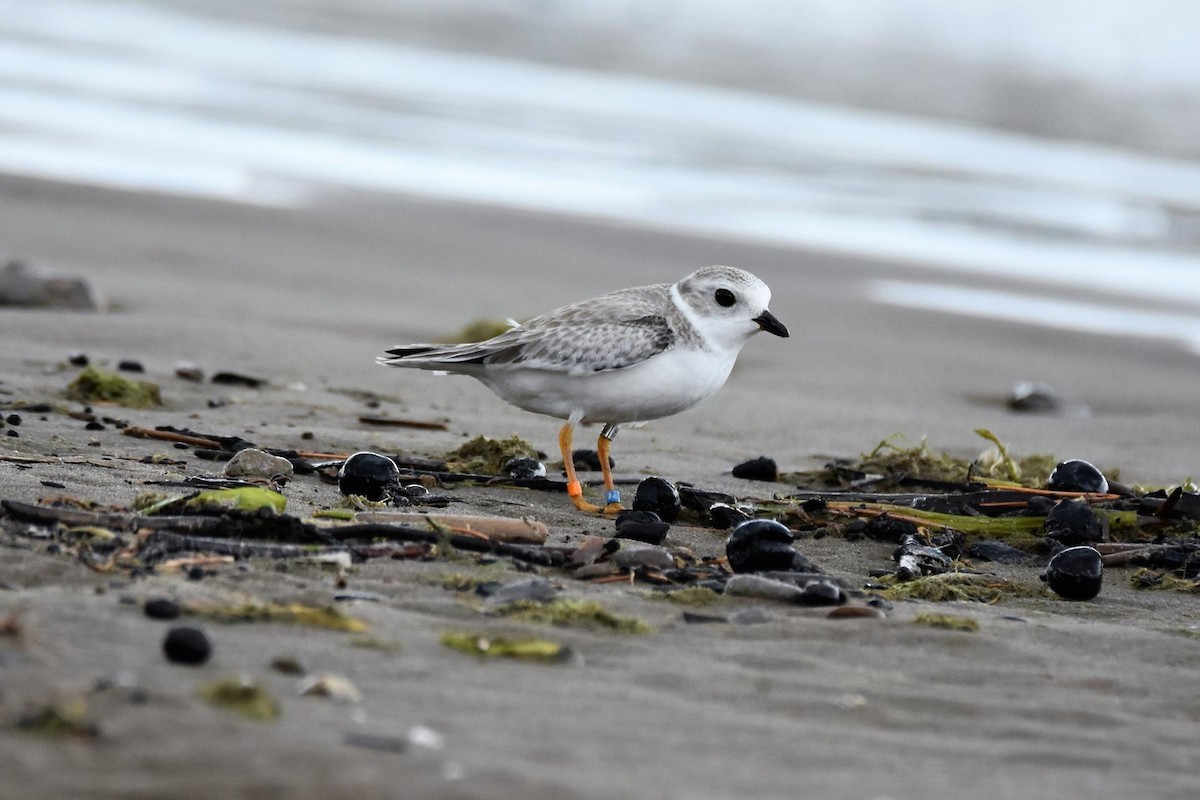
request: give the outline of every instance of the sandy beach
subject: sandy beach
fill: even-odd
[[[679,607],[649,597],[646,585],[589,584],[546,569],[563,592],[645,620],[656,632],[637,636],[508,622],[483,616],[443,580],[478,568],[467,561],[376,560],[350,568],[343,590],[329,570],[262,559],[215,569],[200,582],[178,574],[100,574],[27,538],[8,535],[0,562],[0,618],[17,611],[22,634],[0,640],[0,798],[635,797],[1190,797],[1193,791],[1197,608],[1192,596],[1129,589],[1126,570],[1113,569],[1096,601],[1070,604],[1047,595],[992,605],[953,602],[936,608],[979,621],[975,634],[912,625],[927,603],[898,603],[886,619],[830,621],[822,610],[727,597],[699,611],[723,615],[758,606],[762,624],[686,624]],[[137,358],[163,390],[163,409],[104,411],[139,426],[171,425],[250,439],[271,447],[441,455],[474,435],[519,436],[552,453],[557,422],[508,407],[471,380],[380,369],[372,358],[395,343],[441,338],[479,317],[524,317],[614,288],[676,279],[702,264],[727,263],[751,269],[773,287],[772,309],[793,334],[752,340],[724,391],[691,412],[622,434],[614,446],[618,478],[654,474],[749,498],[789,489],[733,479],[732,465],[765,453],[789,471],[857,455],[896,433],[967,458],[985,448],[973,429],[992,429],[1016,452],[1086,458],[1131,484],[1170,484],[1196,474],[1194,357],[1169,345],[986,322],[870,304],[861,283],[879,274],[921,280],[922,269],[546,216],[361,193],[332,194],[307,210],[272,210],[5,178],[0,187],[0,249],[42,272],[84,276],[112,307],[99,314],[0,310],[0,403],[66,403],[61,393],[77,371],[63,362],[75,350],[101,365]],[[0,438],[0,455],[32,458],[0,461],[0,498],[29,502],[57,493],[125,506],[154,480],[218,473],[220,464],[54,413],[22,414],[18,438]],[[199,669],[170,665],[159,652],[167,624],[144,617],[138,605],[150,597],[221,600],[236,596],[327,605],[345,590],[373,598],[338,604],[398,650],[353,648],[344,633],[263,623],[208,626],[214,658]],[[449,485],[454,510],[538,518],[558,544],[611,532],[611,522],[574,514],[564,495]],[[478,660],[442,647],[437,638],[446,629],[539,633],[569,644],[577,658],[562,666]],[[200,684],[238,673],[260,680],[280,699],[283,714],[273,722],[241,720],[198,699]],[[796,543],[819,566],[858,585],[890,561],[891,545],[827,538]],[[85,697],[97,738],[45,738],[16,730],[19,715],[59,697]],[[1001,400],[1016,380],[1040,381],[1093,410],[1089,416],[1025,416],[1004,410]],[[352,680],[364,702],[346,705],[295,693],[296,680],[269,667],[281,655]],[[172,376],[180,360],[266,378],[261,390],[191,383]],[[337,502],[337,489],[308,475],[287,485],[288,512],[303,515]],[[723,552],[723,532],[676,525],[666,543],[709,557]],[[357,422],[373,397],[379,413],[447,423],[444,431],[376,429]],[[405,739],[406,753],[345,745],[353,732]],[[1035,567],[996,567],[1001,576],[1035,582]],[[522,576],[504,561],[486,569],[500,581]],[[146,464],[141,457],[165,452],[184,466]],[[412,744],[414,728],[437,732],[433,744]]]

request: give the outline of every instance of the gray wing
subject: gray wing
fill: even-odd
[[[675,312],[665,285],[616,292],[550,312],[484,342],[458,345],[409,345],[391,349],[378,361],[391,366],[471,372],[480,367],[496,368],[521,367],[573,374],[583,374],[630,367],[671,348],[677,339],[670,320]]]

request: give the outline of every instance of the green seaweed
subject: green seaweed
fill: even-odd
[[[900,581],[894,576],[887,576],[879,580],[886,587],[877,592],[891,600],[916,599],[934,602],[963,601],[980,602],[991,604],[1006,599],[1037,596],[1042,594],[1041,588],[993,576],[970,573],[949,572],[926,576],[907,581]]]
[[[249,678],[243,676],[223,679],[202,686],[199,691],[202,698],[216,707],[239,714],[248,718],[263,721],[275,720],[281,713],[280,704],[268,691],[265,687]]]
[[[274,622],[364,634],[369,628],[364,621],[346,614],[337,608],[312,606],[299,603],[273,603],[248,601],[221,605],[197,604],[193,603],[184,605],[184,613],[221,622],[233,623],[244,622]]]
[[[454,650],[483,658],[508,658],[520,660],[547,663],[560,663],[569,660],[571,656],[571,650],[561,643],[535,637],[495,637],[485,634],[456,631],[446,631],[441,634],[440,640],[443,645]]]
[[[913,620],[913,624],[922,625],[942,629],[967,632],[977,632],[980,628],[978,621],[972,618],[934,612],[920,612]]]
[[[1162,572],[1148,568],[1139,568],[1129,578],[1130,584],[1134,589],[1151,590],[1164,590],[1195,594],[1200,593],[1200,578],[1181,578],[1166,572]]]
[[[500,615],[521,621],[555,625],[578,626],[634,634],[650,633],[653,629],[648,624],[634,617],[627,617],[614,614],[595,601],[562,598],[546,603],[524,600],[502,606],[496,610]]]
[[[505,439],[493,439],[480,435],[453,451],[446,454],[445,459],[452,470],[470,473],[494,475],[503,473],[506,463],[515,458],[537,458],[537,450],[528,442],[515,435]]]
[[[112,404],[132,408],[149,408],[163,405],[160,389],[156,384],[146,381],[134,380],[90,366],[82,370],[66,389],[67,398],[90,404]]]

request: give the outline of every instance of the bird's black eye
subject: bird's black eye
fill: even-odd
[[[730,307],[736,303],[736,297],[733,292],[725,288],[721,288],[716,290],[714,297],[715,301],[721,306],[726,307]]]

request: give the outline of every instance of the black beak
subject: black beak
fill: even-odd
[[[785,325],[768,311],[764,309],[764,312],[752,320],[759,325],[762,330],[782,338],[789,338],[789,333]]]

